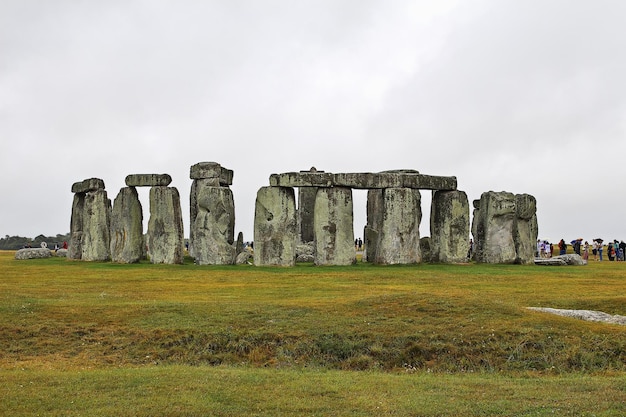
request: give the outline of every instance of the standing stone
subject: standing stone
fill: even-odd
[[[364,252],[362,256],[362,260],[372,263],[376,263],[379,237],[379,232],[382,228],[382,214],[384,211],[384,206],[383,189],[370,189],[367,194],[366,217],[366,225],[364,228]]]
[[[296,258],[296,245],[298,236],[294,189],[285,187],[263,187],[258,190],[255,207],[254,234],[254,264],[258,266],[266,265],[289,266],[294,266]]]
[[[108,199],[106,190],[100,189],[99,190],[85,193],[83,213],[83,225],[81,243],[82,252],[81,259],[87,261],[103,261],[110,260],[110,227],[111,201]]]
[[[83,224],[83,218],[85,199],[85,192],[74,194],[72,208],[70,224],[70,239],[68,247],[67,258],[73,260],[80,260],[82,257],[82,246]]]
[[[298,190],[298,221],[299,239],[301,243],[314,242],[314,212],[315,200],[318,187],[300,187]],[[323,171],[319,171],[313,166],[309,171],[299,171],[302,173],[323,173]]]
[[[431,239],[431,261],[445,263],[458,263],[466,261],[469,249],[470,221],[469,214],[469,205],[467,196],[465,192],[456,190],[457,191],[434,191],[432,200],[430,221]]]
[[[352,189],[343,187],[334,187],[330,188],[320,188],[317,193],[314,211],[314,226],[316,251],[315,260],[315,265],[348,265],[356,263],[356,254],[354,246]]]
[[[135,263],[140,261],[143,257],[145,251],[144,247],[143,226],[143,214],[137,191],[135,187],[123,187],[120,191],[113,204],[111,219],[111,257],[113,262],[126,263]]]
[[[523,264],[530,264],[534,263],[534,254],[536,247],[536,242],[538,234],[538,229],[536,213],[536,200],[532,195],[526,194],[519,194],[515,196],[516,198],[516,224],[514,238],[517,256],[516,263]]]
[[[422,262],[420,247],[419,225],[421,220],[421,196],[419,190],[407,188],[387,188],[382,190],[382,195],[378,193],[378,197],[383,199],[374,205],[380,210],[377,214],[373,213],[374,218],[373,227],[378,237],[375,247],[374,263],[381,264],[410,264]],[[368,260],[373,256],[368,254]]]
[[[476,261],[484,263],[516,263],[517,257],[514,234],[516,219],[516,198],[514,194],[506,192],[496,192],[490,191],[482,194],[474,222],[476,222],[475,231]]]
[[[234,201],[232,192],[229,188],[210,186],[211,182],[204,180],[196,180],[196,194],[197,212],[192,224],[193,234],[193,255],[197,264],[206,265],[215,265],[234,264],[237,253],[234,243]]]
[[[155,186],[150,189],[150,216],[147,237],[148,255],[152,263],[182,264],[184,257],[184,240],[183,225],[179,193],[175,187]]]

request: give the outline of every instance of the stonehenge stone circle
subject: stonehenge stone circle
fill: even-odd
[[[257,193],[254,222],[254,264],[258,266],[263,265],[294,266],[296,258],[296,247],[298,235],[294,188],[284,187],[262,187]]]
[[[433,192],[431,208],[430,223],[430,229],[431,233],[430,242],[430,261],[437,263],[457,263],[466,262],[469,249],[470,219],[469,214],[469,203],[466,193],[462,191],[440,191]]]
[[[110,246],[111,250],[111,258],[113,262],[124,263],[135,263],[144,258],[145,250],[143,231],[143,212],[136,188],[132,186],[121,188],[114,201],[112,210],[111,221],[111,228],[110,232],[111,238]]]
[[[262,187],[257,194],[254,217],[254,251],[244,248],[242,232],[235,241],[235,210],[232,190],[233,172],[214,162],[199,162],[191,167],[189,253],[197,264],[214,265],[246,263],[251,256],[255,265],[293,266],[298,261],[313,262],[317,265],[350,265],[357,261],[354,243],[352,189],[367,189],[367,222],[363,232],[364,248],[362,261],[378,264],[411,264],[423,262],[457,263],[467,261],[470,232],[474,240],[473,260],[486,263],[533,263],[538,227],[535,198],[531,195],[489,191],[473,202],[473,218],[471,226],[467,193],[458,190],[456,177],[426,176],[414,170],[398,170],[375,173],[330,173],[314,169],[270,175],[269,186]],[[169,186],[173,180],[169,174],[130,174],[125,179],[126,187],[121,189],[112,206],[102,179],[91,178],[72,184],[73,197],[68,259],[91,261],[137,262],[149,256],[151,263],[181,264],[184,259],[184,232],[178,189]],[[431,237],[420,237],[419,228],[422,215],[420,189],[433,191],[430,215]],[[143,214],[136,187],[150,187],[150,214],[147,236],[143,235]]]

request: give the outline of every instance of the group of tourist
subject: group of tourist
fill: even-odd
[[[586,261],[589,259],[590,251],[593,256],[593,259],[597,261],[603,261],[603,256],[606,245],[606,255],[610,261],[624,261],[626,253],[626,242],[615,240],[604,246],[603,239],[594,239],[590,245],[588,241],[584,241],[581,237],[570,242],[574,253],[581,256]],[[535,256],[542,258],[549,258],[553,256],[554,250],[554,245],[545,240],[538,239]],[[568,244],[562,238],[557,245],[559,251],[559,255],[563,255],[567,253]]]

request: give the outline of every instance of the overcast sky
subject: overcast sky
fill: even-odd
[[[0,3],[0,236],[69,233],[73,183],[91,177],[104,179],[110,200],[114,199],[129,173],[169,173],[181,195],[186,236],[189,230],[189,167],[200,161],[214,161],[234,171],[236,230],[252,241],[256,190],[269,184],[269,174],[317,168],[329,172],[376,172],[393,169],[414,169],[429,175],[457,176],[459,187],[472,201],[488,190],[532,194],[538,201],[539,237],[551,240],[582,238],[626,239],[624,159],[626,155],[626,2],[619,0],[547,0],[407,1],[383,0],[247,1],[5,0]],[[365,220],[365,191],[355,192],[355,237],[361,236]],[[421,235],[429,235],[430,192],[423,191]],[[139,192],[147,214],[148,189]]]

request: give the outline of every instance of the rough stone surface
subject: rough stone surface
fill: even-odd
[[[315,265],[347,265],[356,263],[356,255],[354,247],[352,190],[344,187],[334,187],[332,188],[320,188],[317,193],[314,212],[315,213],[314,224],[316,253],[315,260]]]
[[[60,248],[62,249],[58,249],[55,253],[55,256],[60,257],[67,257],[68,249],[66,249]]]
[[[192,231],[193,241],[189,244],[193,249],[192,254],[197,264],[206,265],[227,265],[236,263],[237,250],[234,239],[235,212],[233,194],[229,188],[209,186],[206,180],[196,180],[196,199],[197,205],[196,216],[192,220]]]
[[[383,189],[373,189],[368,191],[367,196],[366,214],[367,220],[363,235],[364,245],[364,249],[362,257],[362,261],[371,263],[375,263],[379,238],[379,232],[382,227],[382,218],[381,213],[384,213],[383,200]]]
[[[316,187],[300,187],[298,190],[298,219],[299,241],[303,243],[314,241],[314,213],[315,201],[318,188]]]
[[[235,248],[236,246],[236,253],[239,254],[243,252],[244,250],[244,240],[243,233],[241,232],[239,232],[237,238]]]
[[[182,264],[184,256],[184,236],[182,216],[180,204],[180,197],[178,191],[175,187],[168,187],[158,186],[150,188],[150,217],[148,225],[147,241],[148,253],[151,263]]]
[[[254,231],[254,264],[258,266],[268,265],[289,266],[295,266],[297,235],[297,221],[295,201],[295,193],[293,188],[279,187],[261,187],[257,193],[255,208]]]
[[[469,205],[467,196],[465,192],[456,190],[457,191],[437,191],[433,193],[431,208],[430,225],[431,237],[430,242],[431,256],[430,258],[431,262],[449,263],[455,263],[466,262],[469,249],[470,221],[469,214]]]
[[[475,211],[476,233],[474,237],[476,252],[476,261],[484,263],[515,263],[517,257],[514,239],[514,235],[516,216],[516,199],[514,194],[506,192],[496,192],[490,191],[481,194],[479,209]]]
[[[306,263],[315,262],[315,257],[314,255],[304,254],[299,254],[301,255],[297,255],[296,260],[297,263]]]
[[[68,247],[67,259],[80,260],[82,257],[82,245],[83,223],[83,217],[85,201],[85,193],[75,193],[73,199],[70,226],[70,239]]]
[[[125,177],[125,182],[128,187],[142,187],[163,186],[167,186],[171,184],[172,180],[171,176],[167,174],[132,174]]]
[[[536,242],[538,234],[538,226],[536,212],[536,199],[532,196],[528,194],[518,194],[516,197],[516,221],[514,235],[515,246],[517,256],[516,263],[521,264],[532,264],[534,261],[534,255],[536,248]]]
[[[253,255],[247,251],[243,251],[238,254],[235,263],[238,265],[249,264],[253,263],[250,261],[253,259]]]
[[[190,178],[194,180],[205,179],[214,179],[218,181],[211,182],[213,186],[228,186],[233,184],[233,171],[222,167],[219,163],[213,162],[200,162],[190,167]]]
[[[135,263],[140,261],[144,255],[143,218],[142,206],[139,200],[137,190],[133,187],[123,187],[120,191],[114,201],[111,217],[111,258],[113,262],[124,263]]]
[[[536,199],[528,194],[515,195],[511,193],[490,191],[482,194],[478,206],[474,211],[474,221],[472,225],[472,231],[474,235],[476,253],[475,258],[477,262],[492,263],[515,263],[528,264],[534,262],[534,253],[538,230],[536,214]]]
[[[564,255],[555,256],[550,258],[535,258],[533,262],[537,265],[548,266],[563,266],[570,265],[579,266],[586,265],[585,261],[580,255],[574,254],[568,254]]]
[[[16,260],[22,260],[42,258],[46,258],[51,257],[51,251],[46,248],[25,248],[17,251],[16,250],[15,257]]]
[[[424,237],[420,237],[420,249],[422,256],[422,260],[430,260],[431,258],[431,238],[428,236]]]
[[[341,173],[335,174],[323,172],[294,172],[270,175],[270,185],[288,187],[347,187],[355,189],[411,188],[416,189],[447,190],[454,190],[457,186],[457,177],[445,177],[424,175],[408,170],[400,170],[391,172],[375,173]]]
[[[311,242],[304,243],[296,245],[296,255],[314,255],[315,253],[315,245],[313,241]]]
[[[105,185],[103,180],[98,178],[89,178],[91,179],[86,179],[80,182],[77,182],[72,185],[71,192],[74,193],[84,193],[101,190],[105,190]]]
[[[379,193],[368,193],[368,198],[380,200],[376,202],[368,202],[368,210],[375,207],[374,212],[368,211],[368,221],[371,221],[366,239],[370,244],[374,235],[376,240],[372,248],[367,250],[367,261],[379,264],[410,264],[422,262],[420,247],[419,225],[421,220],[421,196],[419,190],[407,188],[388,188]]]
[[[84,209],[82,218],[83,222],[81,242],[81,246],[82,252],[81,259],[85,261],[105,261],[110,260],[110,227],[111,201],[108,199],[106,190],[98,190],[93,192],[89,192],[85,194]]]

